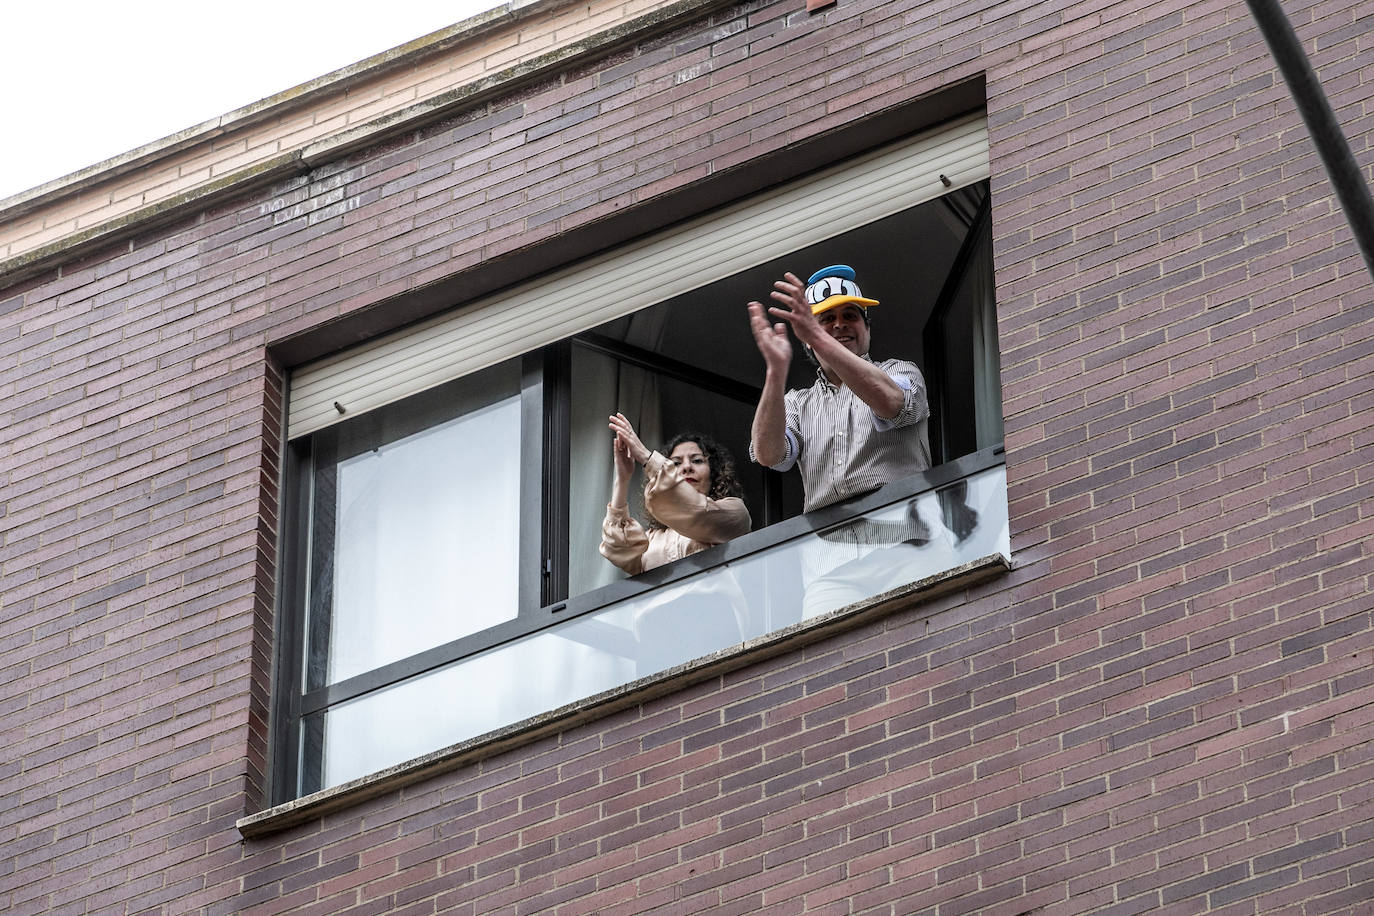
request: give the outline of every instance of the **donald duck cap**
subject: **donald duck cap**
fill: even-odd
[[[877,300],[868,299],[863,297],[855,280],[855,271],[847,265],[834,265],[816,272],[809,278],[805,293],[805,299],[810,304],[814,316],[834,308],[851,303],[863,308],[879,304]]]

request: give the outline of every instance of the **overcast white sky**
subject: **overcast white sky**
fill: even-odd
[[[207,5],[183,0],[9,0],[0,27],[0,123],[5,124],[0,149],[0,200],[135,148],[500,5],[503,0],[235,0]]]

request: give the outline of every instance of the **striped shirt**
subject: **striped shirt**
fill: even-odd
[[[919,369],[909,361],[890,359],[875,364],[904,390],[903,406],[895,419],[883,420],[847,387],[836,388],[819,369],[816,383],[808,389],[787,391],[784,400],[786,415],[786,452],[782,461],[771,467],[782,472],[799,465],[804,489],[804,511],[809,511],[874,489],[931,467],[927,430],[929,411],[925,384]],[[751,441],[750,458],[755,458]]]

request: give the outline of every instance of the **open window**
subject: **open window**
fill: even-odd
[[[807,578],[818,552],[848,531],[922,522],[932,532],[915,560],[874,558],[896,582],[912,582],[1008,549],[985,139],[979,116],[873,154],[615,252],[296,374],[292,390],[285,553],[274,745],[274,802],[286,801],[485,734],[833,610]],[[872,313],[872,355],[918,362],[930,391],[935,469],[855,500],[802,515],[800,482],[749,463],[746,449],[763,366],[747,327],[744,303],[762,298],[785,269],[802,275],[832,262],[855,266],[866,294],[881,300]],[[606,416],[626,412],[651,449],[679,431],[704,431],[733,451],[756,530],[747,536],[629,579],[596,552],[613,473]],[[811,385],[815,371],[798,353],[790,385]],[[861,213],[826,214],[838,196],[855,204]],[[920,184],[921,192],[902,197],[904,183]]]
[[[572,480],[569,519],[569,594],[576,595],[621,576],[598,556],[596,546],[613,474],[605,418],[617,409],[627,414],[651,449],[679,432],[701,432],[716,438],[733,453],[756,529],[801,514],[802,494],[799,475],[770,472],[748,461],[749,432],[762,378],[762,362],[748,329],[744,303],[764,298],[786,269],[803,277],[829,263],[853,265],[866,294],[882,302],[871,310],[873,359],[900,358],[916,362],[926,377],[931,405],[932,456],[937,464],[1002,443],[987,181],[983,181],[703,286],[572,337]],[[815,367],[796,350],[788,387],[803,388],[815,382]]]

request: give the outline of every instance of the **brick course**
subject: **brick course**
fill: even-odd
[[[385,142],[0,288],[0,737],[0,907],[10,912],[537,913],[1366,913],[1374,900],[1374,801],[1370,464],[1374,290],[1294,107],[1243,4],[1229,0],[900,4],[847,0],[819,14],[763,0],[742,4]],[[242,840],[233,822],[264,803],[283,390],[277,345],[335,321],[421,296],[431,285],[695,186],[707,177],[902,105],[985,72],[1014,570],[1002,579],[909,608],[851,631],[258,839]],[[1374,160],[1368,0],[1309,0],[1288,9],[1368,175]]]

